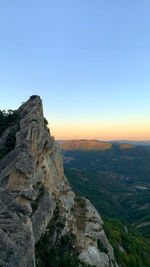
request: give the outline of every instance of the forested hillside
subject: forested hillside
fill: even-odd
[[[101,151],[80,151],[82,150],[63,151],[65,163],[65,172],[74,190],[79,194],[88,197],[102,215],[104,220],[104,227],[115,250],[115,254],[119,262],[124,266],[150,266],[150,149],[147,147],[131,147],[113,144],[111,148]]]

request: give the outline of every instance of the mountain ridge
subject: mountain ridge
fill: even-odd
[[[19,117],[19,126],[13,134],[13,147],[3,155],[0,161],[0,201],[1,205],[0,224],[0,248],[1,252],[0,259],[0,265],[8,267],[29,267],[55,265],[68,266],[95,266],[99,267],[112,266],[118,266],[114,258],[113,248],[109,242],[102,227],[103,222],[100,216],[90,201],[75,194],[72,190],[64,174],[63,165],[63,161],[60,147],[54,140],[47,126],[47,121],[44,119],[42,102],[39,96],[34,95],[18,109]],[[7,139],[12,129],[12,128],[5,129],[0,138],[5,149]]]
[[[65,142],[58,142],[61,146],[63,150],[68,151],[73,151],[77,150],[86,151],[100,151],[107,150],[112,148],[113,143],[103,142],[105,141],[100,141],[92,139],[93,140],[82,139],[78,139],[80,140],[69,140]],[[125,149],[134,148],[135,146],[131,144],[126,144],[122,143],[118,145],[120,148],[121,149]]]
[[[76,139],[76,141],[82,140],[89,141],[87,140],[91,141],[102,142],[112,144],[116,143],[119,144],[129,144],[137,146],[150,146],[150,140],[105,140],[105,141],[94,139]],[[73,139],[69,139],[64,140],[56,140],[56,142],[61,143],[66,143],[64,142],[75,140]]]

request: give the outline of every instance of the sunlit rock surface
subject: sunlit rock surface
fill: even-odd
[[[62,235],[71,231],[76,236],[77,240],[76,245],[79,252],[79,259],[88,264],[101,267],[113,266],[114,258],[113,250],[103,230],[102,226],[103,222],[99,214],[89,201],[83,198],[79,199],[71,189],[64,174],[63,167],[63,162],[60,148],[48,131],[43,115],[43,111],[42,102],[39,96],[33,96],[18,109],[20,116],[20,129],[16,135],[16,147],[4,157],[0,162],[0,265],[14,267],[31,267],[35,266],[35,245],[40,239],[45,232],[47,227],[51,222],[55,210],[58,205],[61,210],[61,218],[65,223],[62,233]],[[4,146],[5,140],[8,132],[7,128],[0,140],[0,145]],[[100,240],[107,252],[99,251],[97,243]]]

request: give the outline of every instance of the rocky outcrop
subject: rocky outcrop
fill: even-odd
[[[63,162],[60,147],[51,136],[44,120],[42,102],[39,96],[32,96],[28,101],[21,106],[18,110],[20,117],[20,129],[16,135],[16,147],[0,161],[0,266],[19,267],[31,267],[35,266],[35,245],[45,233],[53,218],[55,210],[59,207],[61,220],[65,223],[60,236],[70,232],[76,236],[76,244],[79,259],[87,264],[101,267],[113,266],[114,258],[113,250],[106,236],[102,227],[103,223],[101,217],[89,201],[76,195],[71,189],[65,176],[63,170]],[[0,142],[4,144],[1,140],[5,140],[8,130],[6,130],[1,138]],[[98,242],[102,243],[104,251],[101,251],[98,247]]]

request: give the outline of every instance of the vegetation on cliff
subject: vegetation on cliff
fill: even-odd
[[[8,111],[7,113],[4,109],[3,112],[1,109],[0,112],[0,137],[1,137],[4,131],[9,127],[14,125],[18,123],[19,119],[20,119],[19,114],[16,110],[8,110]]]
[[[5,145],[4,147],[0,149],[0,159],[2,158],[8,153],[15,147],[16,139],[16,134],[19,129],[20,129],[19,122],[20,118],[19,113],[15,110],[8,110],[8,112],[4,111],[0,111],[0,137],[2,136],[4,132],[8,127],[12,127],[8,133],[5,141]]]
[[[78,251],[75,249],[76,245],[76,236],[70,232],[70,233],[63,235],[62,236],[62,231],[65,225],[62,221],[61,216],[60,218],[59,209],[57,205],[57,208],[54,213],[53,217],[48,226],[45,234],[39,241],[36,245],[35,249],[36,259],[36,266],[39,267],[45,267],[47,266],[52,267],[56,266],[57,267],[76,267],[80,266],[82,267],[86,267],[89,266],[79,261],[78,256]]]

